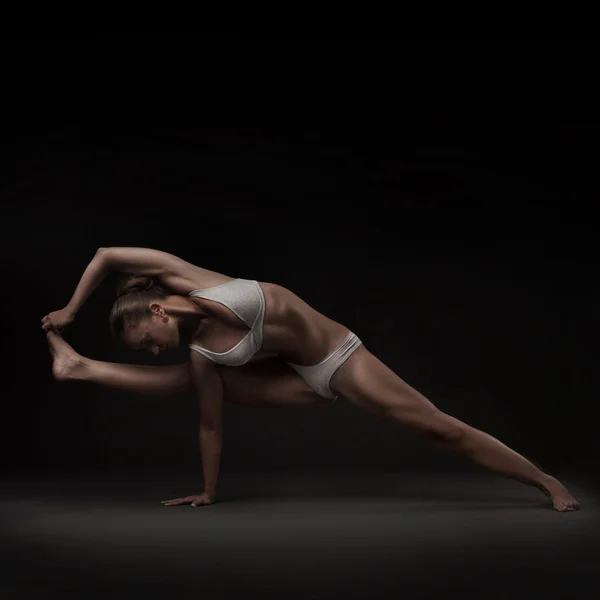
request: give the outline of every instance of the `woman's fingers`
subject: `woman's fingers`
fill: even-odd
[[[189,504],[193,507],[210,504],[212,503],[212,498],[205,493],[170,500],[161,501],[162,504],[166,506],[172,506],[185,504]]]
[[[44,316],[41,320],[43,330],[48,332],[48,328],[51,328],[58,332],[60,332],[73,321],[73,316],[64,309],[59,310],[61,311],[54,311]]]
[[[193,501],[193,497],[184,497],[186,498],[181,498],[169,500],[162,501],[163,504],[168,505],[179,505],[183,504],[190,503]]]
[[[55,331],[59,332],[59,328],[52,322],[49,315],[45,315],[41,320],[42,325],[42,329],[47,332],[50,328]]]

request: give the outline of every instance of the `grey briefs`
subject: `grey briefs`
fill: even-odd
[[[335,401],[337,398],[330,389],[329,384],[331,377],[335,372],[350,356],[362,343],[360,339],[354,333],[350,331],[342,342],[327,356],[317,364],[309,366],[304,366],[288,363],[305,381],[318,395]]]

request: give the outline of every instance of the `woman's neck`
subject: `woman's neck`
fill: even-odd
[[[165,311],[177,319],[180,335],[191,340],[198,328],[201,320],[206,317],[206,313],[194,302],[190,299],[179,295],[167,296],[163,304]]]

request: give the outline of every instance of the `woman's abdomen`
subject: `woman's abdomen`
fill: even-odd
[[[295,294],[286,288],[275,284],[260,284],[265,294],[266,307],[262,350],[266,352],[276,352],[285,360],[300,365],[309,366],[317,363],[324,358],[348,335],[348,328],[317,311]]]

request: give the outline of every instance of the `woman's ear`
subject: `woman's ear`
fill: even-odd
[[[165,315],[164,308],[159,304],[155,302],[154,302],[150,305],[150,309],[153,315],[161,316],[161,317]]]

